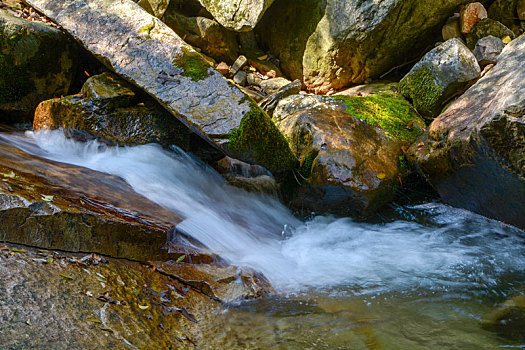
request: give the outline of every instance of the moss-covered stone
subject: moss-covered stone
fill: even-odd
[[[177,56],[173,61],[174,65],[183,69],[181,75],[190,78],[194,81],[198,81],[202,80],[211,75],[210,71],[209,73],[210,66],[199,53],[195,52],[183,47],[182,50],[182,55]]]
[[[335,99],[340,100],[345,102],[347,106],[347,112],[370,124],[379,126],[385,130],[393,138],[408,144],[412,143],[416,138],[422,134],[422,130],[425,126],[423,121],[411,105],[404,99],[394,93],[370,95],[366,97],[350,96],[335,96]]]
[[[58,30],[43,23],[29,21],[0,12],[0,111],[6,113],[18,113],[30,117],[36,106],[40,101],[55,96],[65,95],[69,88],[74,72],[75,53],[67,37]]]
[[[442,89],[435,80],[431,69],[427,66],[423,66],[411,75],[407,75],[404,79],[400,81],[399,87],[400,91],[404,96],[413,100],[414,105],[417,110],[423,113],[429,111],[425,114],[430,114],[436,103],[440,98],[442,91]],[[412,97],[417,96],[417,99]]]
[[[473,50],[477,42],[481,39],[488,36],[493,36],[499,38],[503,40],[507,35],[510,39],[514,39],[516,36],[513,31],[501,23],[492,19],[488,18],[477,23],[470,32],[466,35],[466,42],[469,49]]]
[[[252,159],[255,163],[263,166],[275,174],[281,173],[285,170],[294,169],[298,164],[298,160],[292,153],[285,138],[279,131],[268,115],[258,107],[254,101],[250,101],[251,111],[247,112],[241,121],[239,128],[232,130],[229,136],[228,145],[228,150],[234,153],[241,153],[243,159]]]

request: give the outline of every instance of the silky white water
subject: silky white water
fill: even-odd
[[[132,186],[135,191],[184,218],[177,228],[192,236],[235,265],[251,267],[264,273],[279,291],[292,292],[313,288],[343,287],[353,293],[376,293],[419,289],[444,290],[471,288],[492,289],[505,275],[525,270],[525,239],[522,231],[465,211],[434,203],[404,208],[405,215],[424,216],[425,223],[403,220],[382,224],[357,223],[350,219],[319,216],[305,222],[299,220],[275,198],[246,192],[230,186],[212,169],[182,151],[168,152],[155,145],[128,147],[109,147],[95,142],[81,143],[65,138],[61,131],[28,132],[23,136],[7,136],[17,147],[40,157],[81,166],[119,176]]]

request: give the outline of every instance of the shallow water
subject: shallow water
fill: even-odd
[[[264,273],[276,287],[278,295],[272,298],[233,306],[217,329],[209,330],[214,335],[209,346],[237,348],[340,348],[345,349],[374,348],[452,348],[471,349],[518,345],[480,328],[479,321],[496,304],[525,290],[525,233],[496,221],[435,202],[426,203],[398,208],[398,220],[382,223],[359,223],[347,218],[316,216],[302,222],[274,198],[245,192],[230,186],[210,168],[181,151],[167,152],[154,145],[123,148],[109,147],[93,142],[85,144],[66,139],[60,131],[9,135],[9,141],[29,153],[57,161],[78,165],[122,177],[137,192],[164,207],[175,212],[184,219],[177,227],[195,238],[236,265],[252,267]]]

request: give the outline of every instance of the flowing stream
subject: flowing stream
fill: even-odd
[[[486,348],[521,346],[517,343],[481,329],[479,322],[493,307],[507,298],[525,291],[525,232],[495,221],[436,202],[398,207],[396,220],[380,223],[360,223],[350,219],[319,215],[305,221],[299,220],[275,198],[243,191],[230,186],[214,171],[193,157],[179,150],[168,152],[155,145],[117,148],[95,142],[81,143],[65,138],[60,130],[2,136],[26,152],[52,160],[81,166],[119,176],[131,185],[135,191],[185,219],[177,226],[235,265],[251,267],[264,273],[278,291],[278,296],[236,306],[217,329],[217,341],[224,346],[294,348],[339,348],[343,349],[378,348]]]

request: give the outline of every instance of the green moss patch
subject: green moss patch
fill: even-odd
[[[437,84],[434,79],[433,74],[430,68],[426,66],[422,66],[409,74],[402,79],[399,84],[399,90],[402,94],[404,96],[412,100],[416,109],[421,113],[427,115],[433,115],[436,111],[439,112],[443,91],[442,87]]]
[[[340,100],[345,102],[347,106],[347,112],[360,119],[365,121],[369,124],[376,125],[386,130],[389,135],[397,140],[407,143],[411,143],[423,132],[419,129],[424,126],[424,122],[408,102],[394,93],[386,93],[363,97],[353,96],[335,96],[335,99]]]
[[[182,76],[188,77],[195,81],[199,81],[204,79],[213,74],[209,72],[210,66],[202,57],[201,55],[196,52],[193,52],[186,48],[182,48],[182,55],[175,58],[173,64],[183,69]]]
[[[244,158],[252,159],[256,163],[265,167],[276,174],[295,168],[298,164],[298,160],[292,153],[285,138],[279,131],[265,112],[261,110],[255,102],[250,101],[251,109],[243,118],[238,129],[233,129],[229,136],[228,149],[233,152],[242,154]]]

